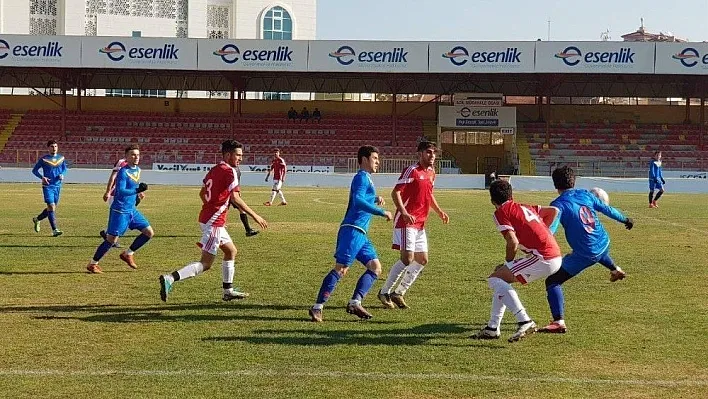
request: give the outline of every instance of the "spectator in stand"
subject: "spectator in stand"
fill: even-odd
[[[310,118],[310,113],[307,109],[307,107],[303,107],[303,108],[300,114],[300,120],[308,121]]]
[[[317,121],[319,123],[321,119],[321,113],[317,107],[316,107],[313,112],[312,115],[312,119]]]
[[[288,115],[288,120],[293,120],[293,121],[297,120],[298,116],[298,114],[296,110],[292,107],[288,110],[287,117]]]

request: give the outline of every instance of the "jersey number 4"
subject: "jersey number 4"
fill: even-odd
[[[520,206],[524,214],[526,221],[529,222],[535,221],[539,223],[541,223],[541,221],[538,215],[531,210],[524,206]]]

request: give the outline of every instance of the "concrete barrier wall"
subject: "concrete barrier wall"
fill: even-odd
[[[648,192],[648,180],[644,178],[624,178],[583,177],[578,179],[577,186],[583,188],[601,187],[608,192],[624,192],[641,193]],[[313,187],[348,188],[351,182],[352,174],[335,174],[291,173],[287,175],[286,187]],[[198,186],[202,184],[203,172],[174,172],[143,170],[141,180],[149,184]],[[484,175],[437,175],[435,186],[438,189],[484,189]],[[695,193],[708,193],[708,179],[700,178],[667,178],[666,190],[670,192]],[[550,177],[542,176],[511,176],[510,180],[515,190],[524,191],[555,191]],[[66,183],[86,183],[105,184],[111,170],[81,169],[71,169],[66,178]],[[31,182],[38,183],[38,179],[32,175],[30,168],[1,168],[0,173],[0,183],[21,182]],[[265,173],[243,172],[241,183],[245,186],[270,186],[264,181]],[[377,187],[393,187],[399,174],[373,174],[373,180]]]

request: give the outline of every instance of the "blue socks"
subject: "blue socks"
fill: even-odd
[[[323,280],[320,290],[317,297],[316,304],[324,304],[329,298],[329,297],[336,287],[337,284],[341,277],[334,269],[327,274]]]
[[[367,269],[361,276],[358,281],[353,295],[352,300],[362,301],[364,297],[368,292],[371,288],[378,277],[375,273]]]
[[[557,284],[552,284],[547,287],[547,298],[549,305],[554,321],[563,319],[564,307],[564,298],[562,289],[561,285],[556,283]]]
[[[112,245],[109,241],[104,240],[98,247],[93,257],[93,261],[96,262],[100,261],[101,258],[109,251],[112,246]]]
[[[46,208],[37,216],[37,220],[42,220],[48,217],[48,213],[46,209]]]
[[[143,234],[139,234],[141,235],[138,235],[130,246],[129,249],[134,252],[138,250],[140,248],[150,240],[150,238]]]
[[[47,212],[48,217],[52,230],[56,230],[56,218],[55,213],[54,211],[51,211]]]

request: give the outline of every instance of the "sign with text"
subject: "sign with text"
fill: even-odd
[[[534,73],[534,62],[535,42],[431,42],[429,46],[429,71],[436,73]]]
[[[403,73],[428,72],[428,42],[390,42],[368,41],[309,41],[309,50],[308,70],[315,72],[346,72]]]
[[[493,129],[512,128],[516,127],[516,107],[479,107],[457,106],[439,106],[438,126],[443,127],[456,127],[461,128],[465,127],[486,128]],[[504,129],[504,132],[509,134],[509,130]]]
[[[535,73],[571,73],[654,74],[654,62],[655,44],[644,42],[536,42],[536,60]]]
[[[0,35],[0,66],[17,67],[81,67],[81,37],[59,36],[10,35]]]
[[[255,71],[307,71],[308,41],[253,40],[205,39],[198,41],[198,70],[232,70]]]
[[[189,172],[206,172],[216,165],[212,164],[202,164],[180,163],[152,163],[152,170],[182,173]],[[334,173],[334,166],[310,165],[287,165],[287,172],[304,173]],[[241,172],[264,172],[268,170],[270,166],[268,165],[239,165]]]
[[[81,62],[83,67],[92,68],[123,68],[146,69],[164,69],[197,70],[197,40],[174,38],[141,38],[119,37],[83,37],[82,46]]]
[[[656,67],[655,72],[658,74],[708,74],[708,43],[656,43]]]

